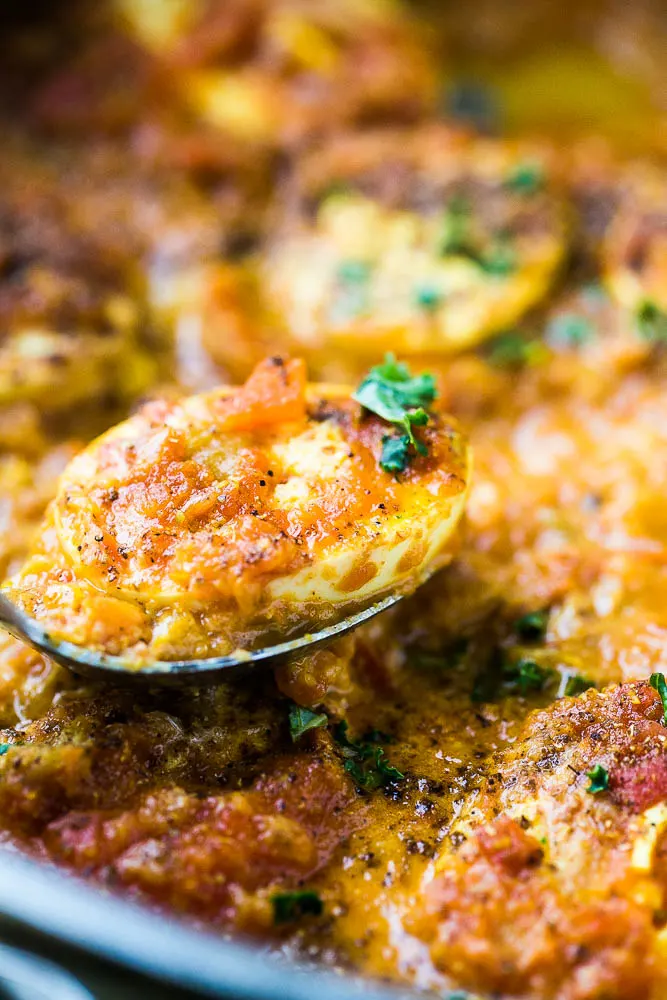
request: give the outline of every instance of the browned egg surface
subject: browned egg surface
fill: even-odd
[[[220,383],[241,382],[265,355],[306,353],[313,378],[355,386],[386,348],[437,379],[441,411],[452,414],[472,443],[474,466],[465,522],[454,561],[414,595],[347,638],[278,669],[200,689],[132,691],[86,684],[5,635],[0,640],[0,829],[5,843],[164,913],[258,940],[290,958],[460,997],[512,1000],[662,1000],[667,994],[667,725],[660,691],[667,668],[667,274],[664,11],[649,0],[627,5],[587,0],[571,11],[553,0],[524,4],[418,4],[239,0],[161,5],[119,2],[82,6],[75,24],[61,15],[36,46],[16,24],[0,175],[0,562],[5,577],[19,569],[65,468],[84,445],[134,413],[170,413],[184,394],[216,392]],[[478,137],[447,117],[455,112],[501,137]],[[466,333],[455,350],[446,336],[455,320]],[[138,568],[116,552],[119,574]]]
[[[26,563],[8,585],[10,596],[53,637],[124,657],[129,669],[160,659],[177,660],[241,653],[330,625],[389,596],[408,593],[451,560],[468,486],[470,461],[467,445],[457,426],[430,408],[434,391],[431,375],[426,380],[429,411],[422,408],[421,428],[399,465],[386,464],[385,449],[403,445],[390,424],[355,400],[349,388],[307,383],[304,361],[275,356],[260,363],[241,388],[221,388],[175,401],[150,403],[94,441],[67,466]],[[393,365],[389,372],[406,378],[391,385],[411,385],[406,367]]]

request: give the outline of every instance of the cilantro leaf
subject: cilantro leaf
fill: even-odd
[[[360,759],[348,759],[344,765],[344,769],[353,779],[360,788],[375,789],[403,779],[404,774],[388,763],[384,749],[376,746],[371,753]]]
[[[515,662],[505,665],[503,672],[506,686],[512,690],[518,690],[523,697],[530,692],[542,691],[553,675],[553,669],[542,666],[530,658],[522,657]]]
[[[509,190],[522,195],[529,196],[536,194],[543,188],[545,179],[544,172],[541,164],[533,162],[525,162],[517,165],[507,176],[505,180],[505,187]]]
[[[437,251],[440,256],[466,256],[476,259],[476,253],[471,243],[470,226],[470,205],[466,199],[459,197],[453,197],[444,209],[438,241]]]
[[[323,904],[319,894],[311,890],[296,891],[274,894],[271,898],[273,910],[274,924],[279,924],[292,922],[306,915],[319,916],[323,913]]]
[[[462,664],[468,651],[469,645],[469,639],[461,637],[455,640],[448,646],[438,651],[433,651],[416,648],[408,651],[408,663],[418,669],[429,671],[444,671],[455,669]]]
[[[426,373],[416,376],[411,375],[407,365],[396,360],[393,354],[386,354],[383,364],[374,367],[362,382],[354,397],[361,404],[391,422],[401,423],[406,409],[427,407],[436,397],[435,378],[430,374]],[[361,396],[369,396],[383,411],[367,404]]]
[[[498,277],[505,277],[514,272],[518,264],[516,252],[507,238],[497,238],[479,260],[480,265],[486,273]]]
[[[406,467],[409,447],[421,454],[427,454],[426,446],[415,437],[413,428],[428,424],[429,416],[425,408],[437,397],[434,377],[426,372],[413,377],[406,365],[397,361],[393,355],[388,353],[383,364],[372,368],[353,395],[354,399],[366,409],[401,429],[403,433],[397,438],[383,438],[383,449],[380,465],[386,471],[403,471]]]
[[[487,248],[483,247],[473,231],[471,209],[467,200],[456,196],[449,203],[443,212],[437,246],[437,252],[440,257],[454,256],[467,258],[487,273],[499,277],[505,277],[516,270],[517,264],[516,254],[507,235],[499,232],[495,235]]]
[[[650,686],[656,690],[661,700],[663,709],[663,723],[667,726],[667,682],[663,673],[652,673],[649,679]]]
[[[646,300],[640,304],[636,314],[637,329],[642,339],[650,343],[663,343],[667,341],[667,313],[651,300]]]
[[[584,316],[571,312],[567,312],[554,317],[548,324],[546,333],[547,339],[554,347],[569,348],[577,348],[591,341],[595,336],[595,330],[591,322]]]
[[[581,675],[575,674],[568,677],[566,681],[563,693],[565,697],[574,697],[596,686],[594,682]]]
[[[406,434],[404,435],[388,435],[382,438],[383,447],[380,459],[380,467],[385,471],[391,473],[403,472],[409,463],[410,459],[410,437]]]
[[[0,756],[5,754],[16,744],[0,743]]]
[[[552,681],[556,674],[554,669],[540,664],[530,657],[522,656],[512,659],[512,653],[496,646],[492,651],[486,663],[475,677],[471,694],[471,699],[474,703],[489,702],[506,693],[517,694],[524,697],[533,692],[542,692]]]
[[[418,308],[427,313],[433,313],[437,311],[441,304],[443,299],[443,294],[437,287],[427,284],[423,284],[416,287],[413,294],[415,303]]]
[[[328,725],[328,717],[322,713],[319,714],[296,704],[293,704],[290,709],[289,716],[290,734],[293,742],[298,741],[303,735],[307,731]]]
[[[371,268],[368,262],[356,259],[349,259],[341,262],[336,273],[337,287],[330,312],[331,321],[336,324],[340,322],[345,323],[358,316],[368,308],[369,288],[369,281],[371,274]]]
[[[495,366],[503,368],[519,368],[525,365],[533,365],[543,361],[547,352],[544,346],[539,340],[527,338],[517,331],[508,331],[497,336],[490,345],[487,356],[489,363]]]
[[[341,262],[337,271],[337,277],[338,281],[344,284],[352,284],[354,285],[366,282],[370,276],[371,270],[370,264],[366,261],[358,259],[348,259]]]
[[[348,724],[343,720],[336,728],[335,736],[345,758],[344,769],[361,789],[375,789],[404,779],[404,774],[390,764],[386,757],[385,751],[382,746],[377,745],[377,738],[383,735],[374,730],[371,734],[372,741],[352,741],[347,737]]]
[[[586,790],[592,794],[598,794],[607,790],[609,786],[609,773],[602,765],[596,764],[590,772],[587,772],[587,777],[591,780]]]
[[[515,622],[515,629],[519,636],[524,639],[534,641],[539,641],[544,639],[548,622],[549,615],[548,611],[541,610],[526,613]]]

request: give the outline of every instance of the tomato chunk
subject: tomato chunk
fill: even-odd
[[[273,357],[264,360],[257,365],[244,385],[230,397],[220,400],[218,406],[221,419],[220,428],[226,431],[243,431],[263,426],[271,426],[279,423],[305,421],[306,411],[305,405],[306,369],[303,359],[284,359],[280,357]]]

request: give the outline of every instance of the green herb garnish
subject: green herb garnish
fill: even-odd
[[[524,696],[533,691],[542,691],[547,683],[552,677],[554,672],[551,668],[543,667],[534,660],[527,657],[521,657],[515,662],[506,664],[503,670],[504,684],[511,689],[518,690],[520,694]]]
[[[417,649],[408,650],[408,659],[411,666],[427,671],[446,671],[458,667],[462,662],[468,650],[469,642],[467,638],[460,638],[441,651],[433,651]]]
[[[409,463],[410,459],[410,438],[406,435],[386,435],[382,441],[383,446],[380,461],[380,465],[383,470],[390,473],[396,473],[403,472]]]
[[[415,437],[413,428],[425,425],[430,418],[425,408],[432,403],[436,395],[435,381],[432,375],[425,373],[413,377],[405,364],[397,362],[393,355],[387,354],[383,364],[372,368],[353,395],[354,399],[366,409],[399,428],[403,434],[384,437],[380,464],[385,472],[403,472],[411,458],[411,449],[422,455],[427,453],[426,445]]]
[[[556,673],[551,667],[543,666],[531,657],[521,656],[513,660],[506,650],[495,646],[486,665],[475,677],[471,694],[471,700],[476,703],[493,701],[504,691],[525,696],[533,692],[541,692],[553,679]]]
[[[451,199],[444,211],[437,246],[437,252],[441,257],[452,256],[464,257],[476,264],[486,273],[499,277],[504,277],[516,270],[517,264],[516,254],[507,235],[499,232],[485,250],[481,245],[479,239],[475,238],[471,225],[472,218],[470,205],[466,199],[456,197]]]
[[[515,622],[515,630],[521,638],[532,641],[538,641],[544,639],[547,627],[549,615],[548,611],[543,610],[527,612]]]
[[[337,271],[337,277],[338,281],[344,284],[363,284],[369,279],[371,267],[369,263],[362,260],[349,259],[341,262]]]
[[[645,300],[639,307],[636,314],[637,329],[641,337],[648,342],[654,344],[667,342],[667,313],[651,300]]]
[[[1,743],[0,744],[0,756],[1,756],[7,753],[14,745],[15,744]]]
[[[375,730],[369,735],[377,738],[358,741],[352,741],[347,737],[348,726],[346,721],[341,721],[336,728],[335,737],[341,748],[343,755],[346,759],[344,769],[353,779],[359,787],[366,789],[375,789],[404,779],[404,774],[389,764],[383,747],[378,745],[377,737],[383,738],[384,735]]]
[[[496,277],[505,277],[515,271],[517,267],[517,256],[515,250],[507,239],[496,239],[487,251],[481,255],[479,261],[480,265],[485,272]]]
[[[330,312],[330,318],[333,323],[346,322],[353,319],[366,310],[368,306],[369,282],[371,271],[371,266],[367,261],[350,259],[341,262],[336,272],[337,288]]]
[[[273,910],[274,924],[281,924],[294,921],[308,915],[319,916],[323,913],[323,903],[317,892],[310,890],[289,892],[274,894],[271,898]]]
[[[316,713],[307,708],[294,704],[290,707],[289,718],[290,734],[293,742],[298,741],[307,731],[328,725],[328,717],[322,713]]]
[[[344,769],[361,788],[374,789],[402,780],[405,775],[387,762],[384,748],[376,746],[371,754],[365,756],[361,761],[350,759],[345,762]]]
[[[663,709],[663,723],[667,726],[667,682],[663,673],[652,673],[649,679],[650,686],[656,690],[661,700]]]
[[[508,368],[518,368],[526,365],[539,363],[544,358],[545,348],[540,342],[534,339],[530,340],[517,331],[509,331],[496,337],[491,344],[487,356],[489,363],[497,367]]]
[[[544,170],[541,164],[532,162],[524,162],[513,168],[506,178],[505,183],[506,188],[517,193],[528,196],[536,194],[543,188],[545,180]]]
[[[592,324],[586,317],[573,313],[564,313],[552,318],[547,327],[547,338],[554,347],[577,348],[591,341],[595,335],[595,330]]]
[[[575,674],[568,677],[565,685],[563,693],[565,697],[574,697],[596,686],[594,682],[581,675]]]
[[[470,228],[470,205],[466,199],[459,197],[453,197],[445,208],[442,216],[441,229],[438,240],[437,252],[441,257],[450,256],[473,256],[476,260],[476,254],[471,243]]]
[[[596,764],[590,772],[587,772],[587,777],[591,780],[586,790],[592,794],[598,794],[607,790],[609,786],[609,773],[603,766]]]
[[[423,311],[428,313],[432,313],[436,312],[442,302],[443,298],[442,292],[438,289],[431,285],[423,285],[417,287],[414,291],[414,301],[417,307]]]

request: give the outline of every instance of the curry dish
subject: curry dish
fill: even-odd
[[[585,0],[564,24],[562,3],[498,3],[401,5],[390,0],[221,0],[89,4],[81,0],[37,23],[8,25],[13,51],[2,71],[3,153],[0,169],[0,560],[6,587],[48,626],[85,644],[142,658],[210,655],[253,642],[260,619],[283,635],[396,584],[410,590],[437,569],[416,593],[351,634],[268,672],[253,668],[215,686],[129,690],[84,682],[3,633],[0,639],[0,828],[3,843],[164,913],[258,941],[287,957],[450,997],[540,1000],[663,1000],[667,994],[667,157],[664,59],[667,29],[661,4]],[[372,401],[398,384],[403,405],[392,421]]]

